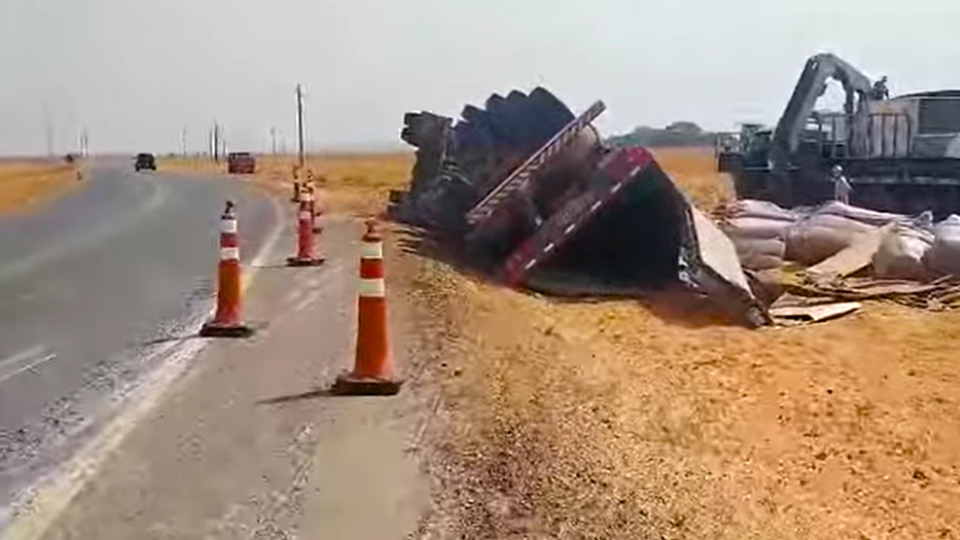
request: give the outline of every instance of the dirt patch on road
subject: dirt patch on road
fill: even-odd
[[[27,211],[66,193],[82,184],[76,181],[76,166],[43,160],[0,160],[0,214]]]

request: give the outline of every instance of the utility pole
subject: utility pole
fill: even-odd
[[[220,137],[219,126],[215,120],[213,130],[213,157],[215,162],[219,163]]]
[[[46,101],[43,104],[43,117],[45,125],[46,145],[47,153],[48,157],[53,155],[54,140],[53,125]]]
[[[303,112],[303,98],[302,85],[298,84],[296,88],[297,104],[298,145],[298,163],[300,168],[302,169],[304,165],[304,135]]]
[[[79,138],[80,156],[84,158],[88,157],[89,153],[88,138],[88,133],[85,127],[81,128],[81,132]]]
[[[271,127],[270,129],[272,154],[275,155],[277,154],[277,131],[276,127]]]
[[[185,157],[187,156],[186,130],[186,127],[183,127],[180,134],[181,144],[181,148],[182,156]]]

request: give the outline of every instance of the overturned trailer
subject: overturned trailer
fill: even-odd
[[[465,106],[459,121],[427,112],[407,113],[401,138],[418,149],[410,191],[392,196],[391,213],[400,220],[423,226],[459,243],[511,286],[551,288],[543,284],[565,282],[564,291],[571,292],[571,283],[592,292],[653,290],[677,282],[710,297],[745,324],[756,326],[770,321],[764,308],[751,291],[730,240],[685,197],[646,149],[638,147],[611,148],[604,144],[591,122],[605,110],[599,101],[577,117],[546,89],[537,88],[528,95],[514,90],[506,98],[493,94],[484,108]]]

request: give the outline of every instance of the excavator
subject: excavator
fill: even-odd
[[[919,92],[889,98],[885,78],[875,82],[847,62],[830,53],[820,53],[808,59],[778,124],[772,129],[750,124],[745,124],[735,148],[718,152],[718,169],[732,175],[738,197],[768,200],[787,207],[818,204],[833,197],[833,181],[829,172],[838,164],[852,186],[851,203],[876,210],[912,214],[930,210],[938,217],[960,212],[960,89]],[[832,79],[842,86],[845,97],[842,111],[815,110],[817,103]]]

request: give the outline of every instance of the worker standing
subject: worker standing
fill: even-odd
[[[873,99],[880,100],[889,99],[889,90],[887,84],[887,77],[883,76],[881,79],[875,82],[872,89]]]
[[[849,196],[852,191],[852,187],[847,178],[844,176],[842,167],[839,165],[834,165],[831,170],[831,174],[834,185],[834,199],[845,204],[849,204]]]

